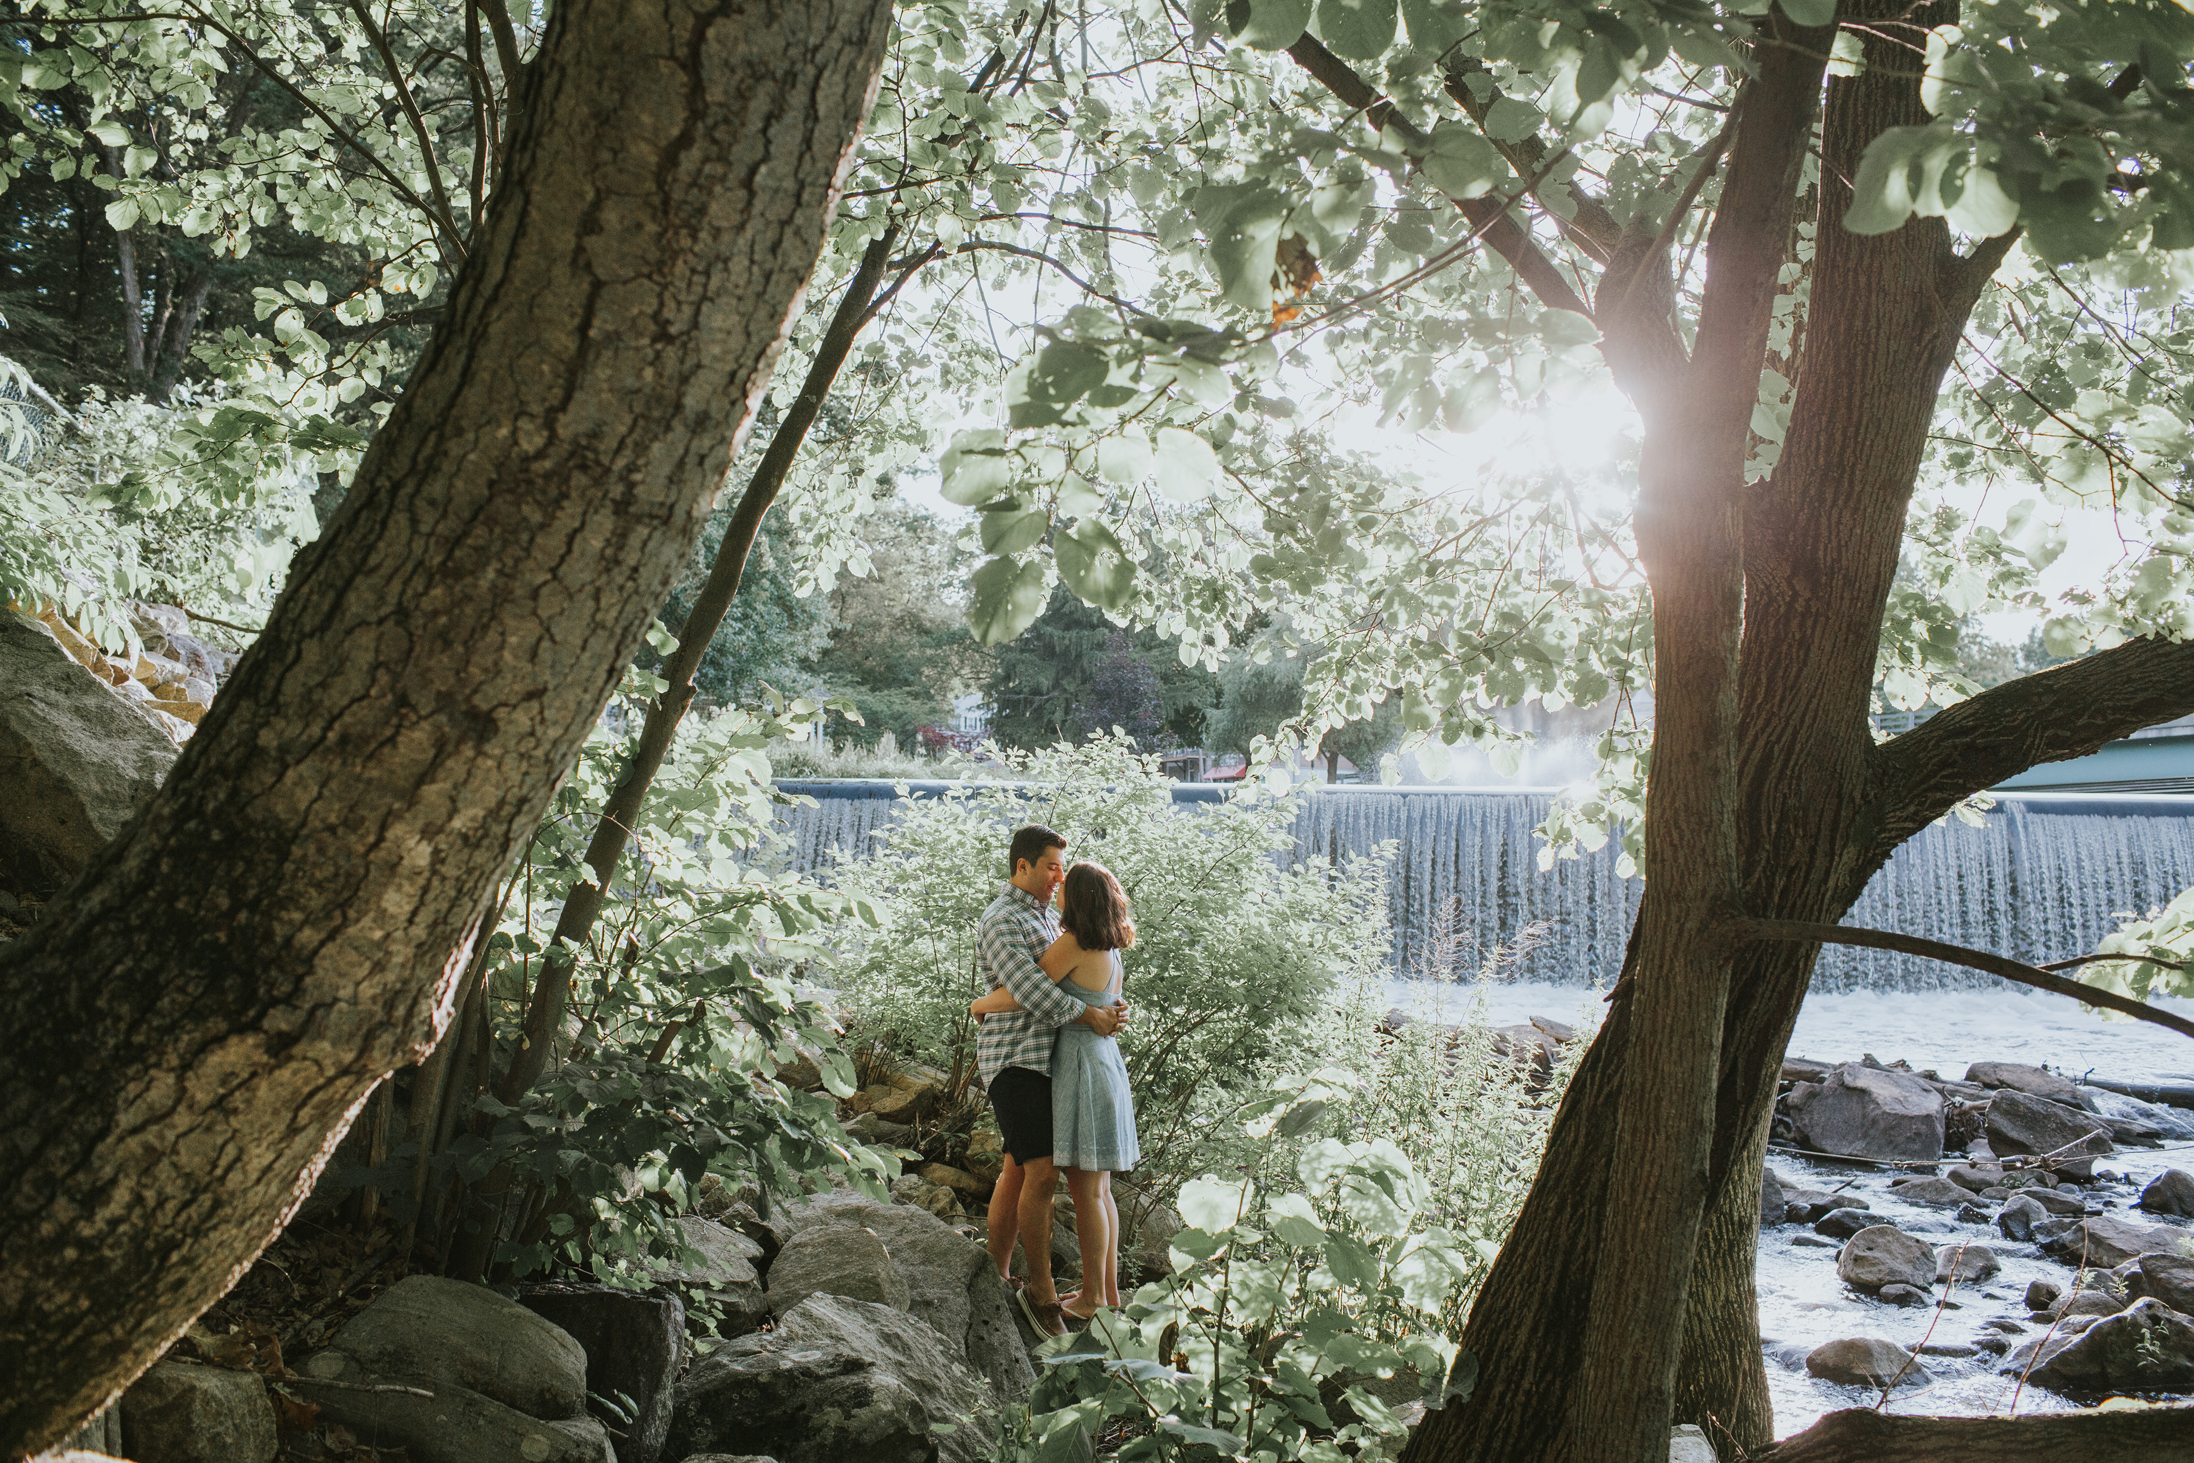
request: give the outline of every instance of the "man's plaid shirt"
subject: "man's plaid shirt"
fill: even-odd
[[[982,915],[977,932],[977,964],[989,990],[1007,988],[1021,1005],[1021,1010],[987,1016],[978,1032],[978,1065],[986,1088],[1006,1067],[1024,1067],[1048,1076],[1056,1030],[1083,1015],[1085,1003],[1061,990],[1040,970],[1038,959],[1060,933],[1054,910],[1009,882]]]

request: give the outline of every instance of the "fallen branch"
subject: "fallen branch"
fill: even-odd
[[[1833,1412],[1805,1431],[1753,1456],[1753,1463],[1897,1463],[1901,1460],[1923,1460],[1927,1463],[2057,1463],[2072,1457],[2087,1463],[2189,1463],[2194,1454],[2194,1408],[2163,1406],[2143,1409],[2060,1413],[2014,1419],[1883,1415],[1866,1409]]]
[[[430,1390],[398,1384],[357,1384],[293,1373],[282,1380],[284,1385],[303,1384],[361,1393],[408,1395],[431,1399],[437,1395]]]
[[[1733,921],[1729,931],[1740,939],[1804,943],[1841,944],[1885,949],[1979,969],[2005,979],[2076,999],[2086,1004],[2110,1009],[2194,1037],[2194,1022],[2121,995],[2051,974],[2044,969],[1987,952],[1908,935],[1871,929],[1797,921],[1749,918]]]

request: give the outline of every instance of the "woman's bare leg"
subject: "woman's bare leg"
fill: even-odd
[[[1069,1314],[1085,1319],[1104,1303],[1106,1218],[1103,1191],[1100,1184],[1105,1175],[1075,1168],[1062,1169],[1074,1200],[1076,1231],[1081,1253],[1082,1287],[1066,1302]]]
[[[1120,1220],[1110,1181],[1111,1175],[1107,1172],[1098,1175],[1103,1209],[1106,1218],[1107,1240],[1103,1250],[1104,1273],[1103,1304],[1117,1309],[1121,1303],[1118,1285],[1118,1254],[1121,1241]]]

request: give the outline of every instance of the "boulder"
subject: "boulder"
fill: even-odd
[[[1876,1224],[1854,1235],[1839,1252],[1837,1264],[1839,1277],[1860,1291],[1874,1292],[1889,1284],[1905,1284],[1924,1291],[1933,1285],[1937,1260],[1932,1246],[1888,1224]]]
[[[2001,1091],[1991,1100],[1986,1125],[1987,1139],[1992,1152],[1999,1156],[2024,1155],[2048,1155],[2052,1169],[2084,1178],[2092,1171],[2092,1158],[2115,1152],[2105,1121],[2075,1109],[2009,1088]]]
[[[2082,1289],[2051,1307],[2048,1313],[2053,1317],[2100,1317],[2114,1315],[2126,1308],[2125,1303],[2117,1297],[2102,1291]]]
[[[615,1444],[618,1463],[656,1463],[670,1419],[673,1385],[686,1355],[685,1309],[675,1294],[632,1292],[591,1285],[539,1284],[522,1289],[518,1302],[574,1338],[586,1353],[586,1387],[591,1411],[620,1434]],[[621,1398],[629,1399],[632,1415],[628,1420],[597,1400]]]
[[[1815,1221],[1813,1228],[1816,1233],[1835,1240],[1848,1240],[1863,1230],[1879,1222],[1877,1218],[1864,1210],[1853,1208],[1840,1208],[1832,1211]]]
[[[996,1440],[996,1416],[980,1378],[947,1353],[943,1337],[928,1324],[895,1308],[829,1294],[813,1294],[783,1316],[774,1331],[735,1340],[695,1364],[680,1382],[665,1457],[685,1460],[697,1453],[766,1454],[782,1463],[851,1463],[855,1460],[936,1460],[940,1463],[976,1463],[989,1457]]]
[[[993,1182],[984,1180],[969,1172],[942,1164],[932,1163],[922,1167],[919,1172],[923,1179],[933,1184],[953,1191],[962,1198],[986,1202],[994,1186]]]
[[[1695,1424],[1679,1424],[1672,1429],[1668,1463],[1718,1463],[1715,1451],[1703,1428]]]
[[[412,1463],[616,1463],[604,1424],[589,1415],[541,1420],[456,1383],[382,1377],[361,1367],[342,1351],[328,1350],[307,1358],[299,1373],[283,1385],[318,1408],[319,1423],[342,1425],[371,1447],[404,1449]]]
[[[1929,1292],[1904,1283],[1893,1283],[1882,1287],[1876,1297],[1883,1302],[1906,1308],[1924,1307],[1932,1301]]]
[[[2030,1376],[2034,1383],[2060,1391],[2086,1393],[2110,1391],[2194,1391],[2194,1320],[2153,1298],[2145,1298],[2118,1314],[2102,1318],[2068,1341],[2044,1343]]]
[[[1809,1224],[1815,1223],[1828,1213],[1845,1208],[1864,1211],[1870,1208],[1867,1200],[1851,1194],[1803,1189],[1785,1189],[1786,1221]]]
[[[688,1213],[673,1221],[695,1255],[655,1270],[655,1279],[677,1291],[689,1312],[715,1313],[714,1334],[727,1338],[748,1334],[766,1322],[771,1310],[757,1267],[766,1254],[762,1244],[727,1224]]]
[[[1929,1083],[1907,1072],[1874,1069],[1847,1062],[1818,1083],[1798,1083],[1785,1101],[1800,1146],[1822,1152],[1878,1160],[1930,1160],[1942,1157],[1944,1134],[1944,1099]]]
[[[1878,1338],[1849,1338],[1828,1342],[1807,1354],[1805,1363],[1808,1374],[1838,1384],[1879,1389],[1894,1384],[1899,1387],[1924,1385],[1933,1380],[1913,1354],[1892,1342]]]
[[[1780,1180],[1773,1171],[1764,1169],[1762,1175],[1760,1217],[1760,1223],[1763,1228],[1784,1222],[1787,1203]]]
[[[1938,1282],[1954,1280],[1968,1284],[1984,1282],[2000,1272],[2001,1264],[1994,1252],[1983,1244],[1944,1245],[1937,1249],[1936,1278]]]
[[[768,1279],[768,1295],[773,1313],[783,1317],[811,1294],[824,1293],[882,1304],[901,1311],[908,1309],[911,1299],[907,1281],[882,1240],[871,1229],[853,1226],[815,1227],[788,1240],[772,1263]]]
[[[1982,1062],[1969,1065],[1966,1082],[1990,1089],[2007,1089],[2069,1105],[2078,1105],[2077,1089],[2069,1079],[2036,1066],[2005,1062]]]
[[[77,662],[43,624],[0,607],[0,789],[0,888],[45,895],[65,887],[156,791],[178,755],[178,747],[120,695]]]
[[[1892,1196],[1902,1201],[1940,1208],[1956,1208],[1965,1204],[1971,1197],[1971,1191],[1948,1179],[1927,1177],[1893,1187]]]
[[[135,1463],[272,1463],[278,1447],[277,1418],[262,1378],[254,1373],[174,1361],[160,1361],[130,1386],[121,1399],[122,1440]]]
[[[1801,1057],[1785,1057],[1781,1068],[1780,1081],[1792,1083],[1820,1083],[1834,1068],[1834,1064],[1827,1063]]]
[[[2045,1253],[2062,1262],[2097,1269],[2110,1269],[2130,1260],[2152,1253],[2176,1253],[2184,1232],[2165,1227],[2149,1228],[2115,1215],[2106,1214],[2078,1221],[2051,1235],[2038,1232],[2035,1239]]]
[[[2166,1170],[2145,1188],[2139,1200],[2139,1207],[2154,1213],[2182,1217],[2194,1217],[2194,1175],[2176,1168]]]
[[[2031,1281],[2024,1294],[2024,1303],[2030,1312],[2043,1312],[2054,1306],[2063,1293],[2062,1287],[2054,1281],[2038,1278]]]
[[[2069,1194],[2047,1187],[2030,1187],[2014,1191],[2020,1196],[2025,1198],[2050,1215],[2064,1217],[2080,1217],[2086,1213],[2086,1200],[2077,1194]]]
[[[544,1318],[485,1287],[431,1276],[412,1274],[387,1289],[339,1331],[329,1346],[375,1376],[412,1382],[431,1388],[456,1385],[536,1419],[562,1419],[578,1416],[585,1408],[587,1357],[577,1341]]]
[[[2130,1299],[2153,1297],[2180,1313],[2194,1314],[2194,1258],[2184,1254],[2159,1252],[2142,1255],[2125,1277],[2126,1292]]]
[[[1976,1194],[1980,1194],[1993,1187],[2000,1185],[2003,1177],[2003,1170],[1994,1164],[1980,1165],[1958,1164],[1951,1167],[1944,1175],[1949,1181]]]
[[[1015,1319],[1018,1312],[983,1247],[921,1210],[904,1205],[882,1205],[852,1191],[835,1191],[785,1207],[776,1217],[789,1240],[821,1229],[866,1228],[884,1241],[908,1287],[910,1313],[925,1321],[944,1337],[950,1355],[984,1378],[1001,1406],[1025,1400],[1036,1378]]]

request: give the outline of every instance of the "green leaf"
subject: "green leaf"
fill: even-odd
[[[1284,50],[1302,36],[1310,21],[1314,0],[1239,0],[1246,15],[1235,29],[1236,39],[1256,50]]]
[[[1309,1130],[1325,1113],[1328,1105],[1323,1100],[1314,1100],[1292,1106],[1281,1118],[1277,1126],[1278,1136],[1283,1139],[1292,1139]]]
[[[1779,7],[1792,20],[1801,26],[1818,27],[1832,24],[1836,18],[1837,0],[1776,0]]]
[[[1059,341],[1046,346],[1038,355],[1027,388],[1031,399],[1062,407],[1075,403],[1104,382],[1111,364],[1103,351],[1079,342]]]
[[[825,1088],[834,1096],[842,1099],[851,1097],[856,1088],[854,1071],[850,1062],[843,1052],[832,1050],[825,1054],[821,1067],[821,1075]]]
[[[1314,1223],[1294,1215],[1281,1215],[1272,1222],[1272,1233],[1284,1243],[1298,1248],[1315,1249],[1323,1245],[1327,1237],[1326,1232]]]
[[[1050,516],[1044,509],[1010,510],[984,513],[980,524],[981,539],[985,552],[994,555],[1008,555],[1020,552],[1040,541],[1049,526]]]
[[[1152,471],[1153,455],[1149,440],[1137,429],[1129,428],[1116,435],[1105,439],[1098,444],[1098,463],[1101,474],[1112,482],[1132,485],[1141,481]]]
[[[1070,590],[1086,602],[1103,609],[1116,609],[1127,600],[1133,584],[1136,569],[1112,531],[1099,519],[1085,517],[1075,528],[1054,538],[1054,552],[1060,576]]]
[[[1915,214],[1938,215],[1943,211],[1939,198],[1940,178],[1952,151],[1963,151],[1964,141],[1947,127],[1895,127],[1886,129],[1868,145],[1853,184],[1853,203],[1844,216],[1844,227],[1863,236],[1893,232]]]
[[[1156,467],[1158,488],[1168,497],[1181,502],[1195,501],[1209,495],[1215,487],[1219,469],[1217,457],[1209,443],[1190,432],[1169,427],[1160,429],[1156,435]]]
[[[1010,558],[994,558],[973,575],[969,623],[979,642],[986,646],[1001,644],[1025,631],[1041,613],[1046,597],[1042,559],[1020,562]]]
[[[1240,1454],[1246,1446],[1241,1438],[1229,1432],[1183,1423],[1172,1417],[1157,1419],[1157,1426],[1164,1431],[1187,1442],[1213,1447],[1231,1456]]]
[[[939,492],[949,501],[962,506],[975,506],[995,499],[1011,485],[1012,459],[1004,452],[1004,433],[992,427],[959,433],[939,463],[944,482]]]
[[[1459,1350],[1444,1379],[1434,1381],[1428,1388],[1424,1401],[1428,1410],[1441,1407],[1450,1401],[1467,1400],[1474,1390],[1479,1370],[1477,1358],[1469,1350]]]
[[[1465,6],[1452,0],[1402,0],[1401,10],[1411,46],[1429,55],[1444,53],[1468,35],[1473,28],[1474,16]]]
[[[1102,511],[1104,495],[1081,474],[1069,472],[1063,479],[1056,498],[1055,511],[1059,516],[1078,518],[1090,516]]]
[[[140,211],[139,201],[133,196],[121,196],[106,206],[105,215],[111,227],[117,232],[127,232],[133,228],[139,219]]]
[[[1372,60],[1381,56],[1394,42],[1396,31],[1396,0],[1319,0],[1317,15],[1324,42],[1337,55],[1354,60]]]
[[[1375,1256],[1361,1243],[1345,1235],[1329,1234],[1326,1241],[1325,1254],[1328,1266],[1342,1283],[1361,1289],[1369,1289],[1378,1285],[1380,1266]]]
[[[1272,283],[1280,231],[1287,209],[1286,201],[1278,192],[1260,183],[1205,185],[1194,193],[1190,208],[1209,243],[1207,251],[1227,301],[1261,312],[1268,308],[1273,298]]]
[[[1451,120],[1441,122],[1433,131],[1432,144],[1420,166],[1428,179],[1450,198],[1465,200],[1484,196],[1496,182],[1509,176],[1507,165],[1490,142],[1469,122]]]
[[[113,147],[125,147],[131,142],[131,136],[128,127],[110,120],[97,123],[87,129],[88,133],[100,142]]]
[[[1485,121],[1486,134],[1497,141],[1519,142],[1536,135],[1544,120],[1543,113],[1529,103],[1513,97],[1502,96],[1488,109]]]
[[[1184,1223],[1205,1233],[1216,1234],[1232,1228],[1243,1209],[1245,1202],[1244,1185],[1238,1182],[1233,1184],[1209,1175],[1190,1181],[1181,1188],[1176,1207]]]

